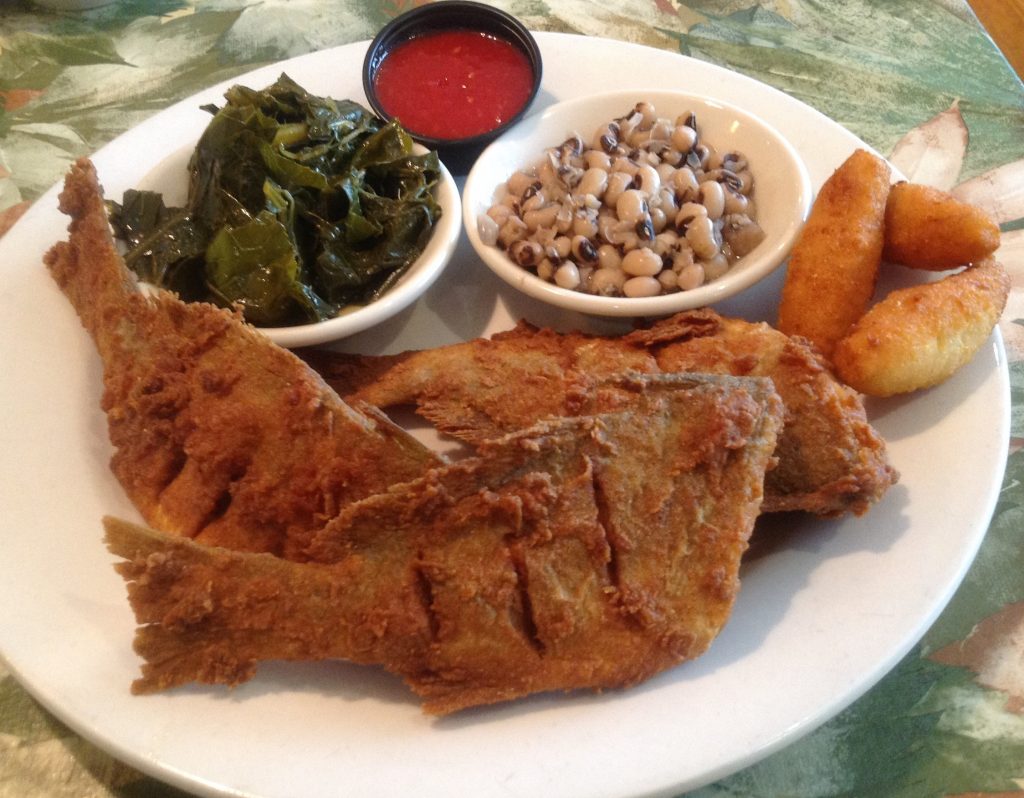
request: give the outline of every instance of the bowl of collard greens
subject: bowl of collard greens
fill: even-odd
[[[187,200],[180,206],[170,206],[159,192],[134,189],[125,192],[120,202],[108,202],[113,233],[125,244],[125,261],[144,283],[176,292],[187,301],[204,301],[239,309],[248,321],[284,347],[310,346],[363,331],[405,309],[431,285],[450,259],[461,229],[458,188],[436,153],[417,145],[397,122],[385,122],[357,102],[311,95],[283,73],[273,85],[258,91],[237,84],[226,91],[224,107],[205,106],[213,116],[189,158]]]

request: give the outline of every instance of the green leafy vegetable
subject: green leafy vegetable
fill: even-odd
[[[283,74],[274,85],[259,91],[236,85],[225,92],[226,106],[208,108],[214,115],[190,158],[188,200],[183,208],[168,208],[158,193],[129,190],[120,203],[109,203],[115,234],[129,245],[126,262],[144,281],[179,292],[184,298],[240,307],[248,321],[261,326],[278,326],[332,318],[343,306],[371,302],[392,286],[420,255],[441,212],[433,194],[441,169],[435,152],[413,155],[411,137],[395,122],[386,124],[356,102],[313,96]]]

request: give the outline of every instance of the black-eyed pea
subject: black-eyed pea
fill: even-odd
[[[639,101],[634,108],[634,113],[639,113],[641,117],[640,123],[645,127],[649,127],[655,123],[658,118],[654,104],[648,101]]]
[[[697,197],[699,190],[699,185],[696,174],[687,165],[676,170],[672,178],[672,186],[676,192],[676,196],[681,198],[684,201],[691,201]]]
[[[586,170],[576,188],[577,194],[590,195],[599,198],[603,195],[608,183],[608,174],[607,170],[597,167],[591,167]]]
[[[544,259],[545,255],[544,249],[540,243],[529,239],[523,239],[515,242],[510,246],[508,250],[510,258],[519,265],[523,267],[531,267],[536,265]]]
[[[653,220],[650,214],[646,214],[634,225],[634,230],[640,242],[644,245],[649,246],[654,239],[657,232],[654,226]]]
[[[633,298],[640,297],[650,297],[660,295],[662,288],[661,283],[654,276],[638,276],[629,278],[625,281],[622,287],[622,292],[624,296]]]
[[[637,189],[627,189],[620,194],[615,203],[616,214],[621,222],[635,225],[648,214],[648,206],[644,193]]]
[[[725,274],[729,268],[729,262],[727,257],[723,253],[719,253],[709,258],[700,262],[703,269],[706,281],[710,282],[719,278]]]
[[[556,205],[548,205],[540,208],[531,210],[524,212],[522,218],[528,229],[532,231],[548,227],[554,227],[559,212],[560,206]]]
[[[656,277],[662,288],[662,292],[667,293],[671,293],[680,290],[678,282],[678,275],[672,269],[663,269]]]
[[[679,273],[689,266],[695,263],[695,259],[693,253],[683,238],[672,253],[672,270]]]
[[[546,249],[552,245],[557,233],[557,231],[552,227],[543,227],[533,232],[531,238],[539,244]]]
[[[573,219],[571,231],[574,235],[581,235],[588,238],[594,238],[598,232],[596,214],[588,212],[578,212]]]
[[[614,171],[609,174],[608,184],[605,190],[604,197],[604,202],[610,207],[615,207],[618,199],[624,191],[628,190],[632,186],[633,174],[629,172],[618,171]]]
[[[555,237],[552,243],[557,259],[560,260],[568,258],[572,250],[572,239],[568,236],[560,235]]]
[[[529,231],[523,220],[516,216],[512,215],[507,218],[505,223],[501,228],[498,235],[498,241],[501,246],[507,249],[515,242],[526,237]]]
[[[697,142],[697,133],[695,129],[687,124],[683,123],[675,126],[671,135],[672,146],[682,153],[687,153],[694,147]]]
[[[590,280],[590,286],[592,293],[603,296],[620,296],[627,276],[620,268],[602,268],[595,269]]]
[[[598,234],[597,239],[601,242],[608,244],[616,244],[616,234],[619,223],[617,218],[611,211],[603,210],[599,213],[597,222],[598,228]]]
[[[603,244],[597,249],[598,260],[598,264],[601,269],[617,270],[621,270],[622,257],[617,247],[611,244]]]
[[[655,167],[649,164],[644,164],[639,167],[634,177],[634,183],[639,191],[647,197],[656,195],[661,185],[661,179]]]
[[[706,216],[696,218],[687,225],[685,234],[687,241],[699,259],[707,260],[718,254],[721,246],[720,234],[712,220]]]
[[[515,171],[509,178],[507,182],[507,186],[510,193],[517,197],[522,197],[529,187],[537,182],[537,177],[526,172],[522,171]]]
[[[601,169],[608,173],[611,169],[611,159],[607,152],[599,149],[587,149],[583,156],[585,167],[590,168]]]
[[[666,229],[668,222],[668,216],[662,208],[658,207],[656,208],[652,208],[649,214],[654,233],[659,234]]]
[[[700,183],[699,195],[702,203],[707,210],[707,214],[710,219],[715,220],[719,219],[723,215],[725,206],[725,193],[721,184],[713,180]]]
[[[572,257],[581,263],[592,263],[597,261],[598,257],[598,252],[589,238],[581,235],[576,235],[571,240],[571,246],[570,250]]]
[[[657,234],[652,244],[651,249],[658,255],[663,257],[675,251],[679,243],[679,235],[673,230],[665,230]]]
[[[544,258],[537,265],[536,273],[539,278],[545,281],[549,282],[553,281],[556,266],[550,259]]]
[[[622,261],[622,270],[627,274],[633,276],[653,276],[662,270],[662,257],[649,248],[641,247],[626,253]]]
[[[544,207],[548,204],[545,192],[539,187],[535,189],[532,185],[523,196],[520,205],[521,210],[524,215],[528,212],[540,209]]]
[[[729,247],[733,255],[738,258],[746,255],[759,245],[765,239],[765,234],[762,228],[745,214],[734,214],[723,217],[722,236],[724,241]]]
[[[574,290],[579,287],[581,280],[579,269],[576,264],[568,260],[563,262],[554,270],[553,281],[560,287],[570,290]]]
[[[560,234],[567,234],[572,230],[575,214],[573,207],[567,203],[561,205],[556,215],[554,225],[555,230]]]
[[[497,244],[500,227],[493,217],[487,214],[481,214],[477,220],[477,231],[481,242],[488,246],[493,246]]]
[[[656,206],[662,209],[666,214],[667,218],[674,219],[676,213],[679,207],[674,190],[669,186],[663,185],[657,196],[657,201]],[[656,205],[653,201],[651,204]]]
[[[499,227],[504,224],[512,213],[512,208],[508,205],[499,203],[490,207],[486,213]]]
[[[595,267],[591,265],[577,264],[580,282],[578,288],[578,290],[584,291],[589,293],[592,292],[591,285],[592,276],[595,270]]]
[[[707,211],[706,207],[699,203],[693,202],[686,202],[681,205],[673,221],[674,226],[677,231],[684,232],[699,219],[707,219]]]
[[[723,185],[724,191],[724,215],[741,214],[746,213],[749,203],[747,196],[731,188],[727,185]]]
[[[677,286],[679,290],[685,291],[692,290],[704,284],[706,277],[703,266],[699,263],[691,262],[677,272],[673,270],[677,277]]]

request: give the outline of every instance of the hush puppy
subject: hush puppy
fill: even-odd
[[[847,385],[864,394],[882,397],[909,392],[939,384],[972,359],[988,337],[1004,309],[1010,286],[1008,274],[999,262],[989,258],[961,271],[935,281],[893,291],[869,310],[834,349],[833,363],[837,374]]]
[[[801,336],[811,341],[826,357],[830,357],[836,343],[865,312],[874,292],[883,248],[885,211],[890,185],[890,168],[883,159],[859,148],[824,183],[791,254],[782,293],[777,326],[785,334]]]
[[[883,260],[915,268],[936,271],[952,269],[982,260],[990,255],[998,248],[1000,241],[999,227],[991,217],[980,208],[959,201],[948,193],[928,186],[902,182],[891,187],[886,207]]]

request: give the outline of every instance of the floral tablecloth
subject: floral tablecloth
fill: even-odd
[[[925,796],[1024,795],[1024,438],[1024,89],[964,3],[954,0],[691,0],[503,0],[496,4],[516,14],[532,29],[616,38],[695,56],[758,78],[812,105],[888,156],[911,178],[953,191],[989,210],[1004,227],[1000,257],[1013,276],[1013,291],[1000,325],[1009,355],[1013,413],[1008,468],[987,537],[965,581],[941,617],[899,665],[851,707],[806,737],[755,765],[695,792],[693,796]],[[418,3],[399,0],[122,0],[81,12],[54,12],[26,2],[0,1],[0,235],[63,174],[72,159],[90,153],[161,108],[237,73],[306,52],[369,38],[388,20]],[[118,762],[69,730],[34,702],[0,663],[0,798],[39,796],[169,796],[181,793]]]

